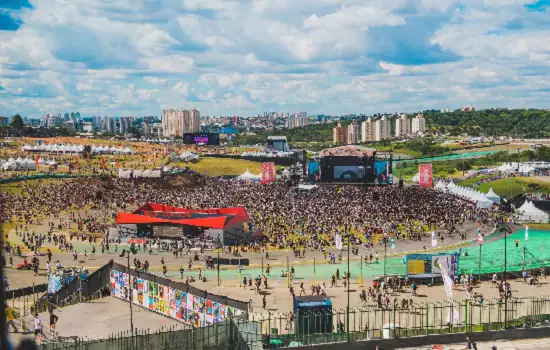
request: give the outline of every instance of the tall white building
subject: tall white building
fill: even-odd
[[[361,132],[360,125],[353,121],[352,124],[348,125],[347,130],[347,143],[350,144],[356,144],[360,142],[361,138]]]
[[[290,129],[293,128],[303,127],[308,125],[309,123],[309,119],[306,117],[292,117],[288,119],[287,119],[285,123],[285,127]]]
[[[407,135],[410,134],[411,130],[410,126],[410,122],[409,118],[405,115],[404,114],[395,120],[395,137],[402,137]]]
[[[200,132],[200,112],[196,109],[189,110],[183,109],[178,110],[176,109],[163,110],[162,119],[163,135],[167,137],[173,136],[178,137],[182,137],[186,133]]]
[[[374,141],[374,123],[370,117],[367,120],[362,122],[361,127],[361,139],[362,143],[365,143]]]
[[[383,116],[383,117],[379,119],[375,122],[374,135],[374,141],[380,141],[388,139],[391,137],[391,124],[390,120],[385,117],[387,116]]]
[[[422,114],[418,114],[415,118],[412,119],[412,133],[415,134],[424,134],[425,132],[425,120]]]

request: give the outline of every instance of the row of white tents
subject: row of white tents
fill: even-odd
[[[453,182],[446,183],[442,181],[440,181],[435,185],[435,189],[452,193],[463,198],[476,202],[477,207],[482,208],[491,208],[494,203],[500,203],[501,199],[491,188],[487,194],[481,192],[471,188],[463,187],[455,185]]]
[[[497,170],[504,173],[513,173],[518,172],[522,174],[528,174],[536,170],[537,168],[533,165],[528,164],[524,163],[520,163],[518,168],[518,164],[504,163],[504,164],[498,167]]]
[[[160,178],[162,174],[161,170],[146,170],[126,169],[119,169],[118,172],[118,177],[121,178]]]
[[[12,171],[21,170],[36,170],[36,160],[29,158],[22,158],[20,157],[16,159],[12,158],[5,160],[0,159],[0,168],[3,170],[14,170]],[[54,160],[48,160],[42,157],[38,159],[38,165],[55,165],[58,163]]]
[[[81,153],[85,150],[83,145],[64,145],[50,144],[30,145],[26,144],[20,150],[28,152],[39,152],[62,153]],[[118,148],[114,146],[103,146],[91,146],[91,153],[102,154],[135,154],[136,152],[128,147],[123,148],[122,146]]]
[[[500,203],[501,199],[491,188],[488,193],[484,194],[471,188],[460,187],[451,182],[447,183],[440,181],[436,184],[435,188],[439,190],[446,191],[470,200],[475,201],[477,206],[481,208],[490,208],[495,203]],[[526,200],[523,205],[519,208],[517,210],[518,215],[516,219],[519,222],[524,222],[547,223],[549,220],[549,214],[539,209],[531,201]]]

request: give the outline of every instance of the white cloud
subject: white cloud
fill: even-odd
[[[184,96],[188,96],[190,87],[188,83],[180,82],[177,83],[177,84],[173,86],[172,91],[179,95]]]
[[[325,113],[361,113],[429,108],[455,108],[467,103],[475,103],[477,107],[514,106],[550,107],[550,98],[545,90],[550,87],[550,49],[547,13],[526,10],[523,5],[535,0],[475,0],[459,3],[452,0],[371,0],[328,0],[306,1],[280,0],[167,0],[160,3],[146,0],[95,1],[78,0],[32,0],[33,7],[17,14],[23,22],[18,31],[0,31],[0,95],[0,115],[14,112],[35,115],[72,109],[91,114],[160,114],[161,106],[180,106],[182,102],[200,100],[209,102],[192,102],[206,114],[255,114],[267,109],[302,110]],[[458,59],[449,61],[436,59],[447,52]]]
[[[153,57],[143,58],[142,60],[148,67],[152,71],[161,71],[173,73],[186,73],[190,71],[193,65],[193,59],[189,57],[176,55],[169,55],[171,56],[157,57]]]
[[[143,79],[147,82],[156,85],[162,85],[167,83],[167,81],[168,80],[157,77],[151,76],[145,76]]]

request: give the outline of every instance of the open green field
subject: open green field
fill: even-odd
[[[240,175],[248,169],[252,174],[260,174],[261,168],[261,162],[250,161],[248,160],[225,158],[200,158],[197,163],[189,162],[174,162],[169,164],[173,166],[178,166],[182,168],[187,167],[201,174],[214,177],[216,176],[229,175]]]
[[[492,188],[499,195],[509,199],[523,193],[535,193],[537,192],[550,193],[550,183],[530,178],[507,178],[481,184],[476,188],[480,191],[484,193],[488,192]]]

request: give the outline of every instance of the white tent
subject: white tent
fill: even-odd
[[[548,223],[549,219],[549,214],[543,211],[538,208],[530,201],[526,200],[524,204],[518,209],[519,212],[518,221],[525,222]]]
[[[442,181],[437,181],[439,182],[435,185],[435,189],[444,190],[446,188],[446,184]]]
[[[288,169],[284,169],[281,173],[282,176],[286,178],[289,178],[290,176],[290,171]]]
[[[415,183],[419,183],[420,179],[420,174],[419,172],[415,174],[412,180]]]
[[[252,174],[247,168],[247,170],[237,178],[240,180],[261,180],[261,176],[260,175],[256,175]]]
[[[485,195],[488,199],[496,203],[500,203],[501,200],[499,196],[494,192],[492,188],[490,188],[489,192]]]
[[[455,182],[451,182],[453,181],[449,182],[446,187],[449,188],[454,188],[457,186],[453,183]]]

